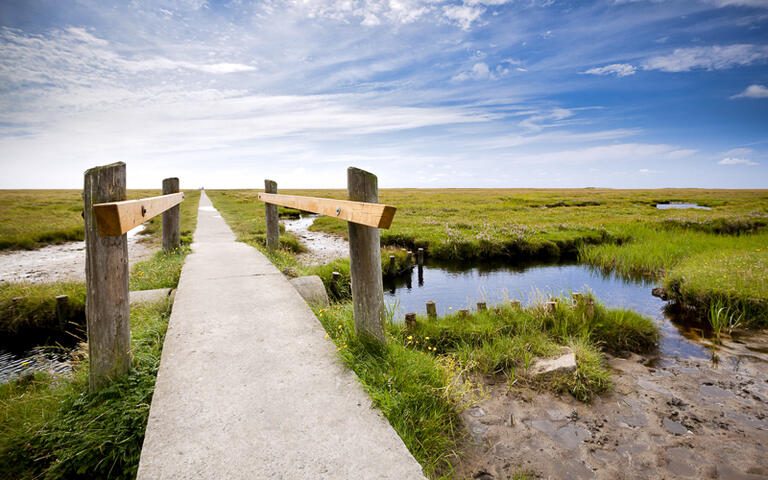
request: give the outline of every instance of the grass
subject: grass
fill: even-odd
[[[744,315],[744,326],[768,327],[768,231],[768,190],[661,189],[657,190],[559,189],[389,189],[380,191],[380,202],[398,206],[392,229],[381,231],[382,245],[410,249],[425,248],[428,257],[437,260],[478,262],[496,260],[513,263],[575,259],[629,276],[651,276],[664,284],[673,300],[696,308],[705,317],[709,305],[716,300],[724,301]],[[263,216],[256,190],[209,191],[209,195],[230,224],[239,224],[243,231],[263,229]],[[347,236],[346,223],[333,218],[321,216],[310,229]],[[291,190],[283,193],[345,199],[344,190]],[[709,206],[712,210],[659,210],[654,205],[673,202],[692,203]]]
[[[0,455],[0,478],[17,480],[34,479],[76,479],[80,478],[127,479],[135,478],[165,333],[171,307],[169,301],[132,308],[131,314],[133,366],[131,372],[97,393],[88,394],[88,357],[75,362],[73,375],[62,376],[40,373],[0,385]]]
[[[452,466],[458,459],[464,431],[459,422],[461,412],[481,399],[483,392],[475,375],[505,376],[511,388],[521,386],[570,393],[579,400],[587,401],[611,387],[610,375],[602,353],[643,352],[653,348],[658,339],[658,331],[652,320],[632,312],[609,309],[600,304],[590,303],[593,297],[585,296],[574,305],[563,297],[552,312],[541,303],[527,308],[504,305],[464,317],[457,314],[435,319],[420,317],[412,328],[388,322],[387,333],[388,341],[385,347],[375,347],[360,342],[355,335],[352,308],[349,302],[315,310],[318,318],[335,344],[341,360],[355,372],[376,405],[383,412],[429,477],[434,478],[450,474]],[[558,354],[564,346],[572,347],[577,357],[577,370],[570,374],[533,379],[526,374],[534,359]]]
[[[81,190],[0,190],[0,250],[34,249],[49,245],[72,241],[80,241],[84,240],[83,220],[81,214],[83,207]],[[198,189],[186,193],[187,198],[181,205],[181,234],[188,236],[194,231],[199,195]],[[147,223],[145,241],[158,242],[160,227],[160,216]],[[127,195],[128,199],[133,199],[161,195],[161,190],[128,190]]]

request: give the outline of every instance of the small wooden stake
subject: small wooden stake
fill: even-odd
[[[357,336],[375,341],[382,345],[387,343],[384,328],[385,314],[381,262],[380,232],[377,228],[351,222],[348,222],[350,257],[350,269],[355,325]],[[348,170],[348,197],[351,201],[378,203],[378,186],[377,177],[370,173],[350,166]]]
[[[468,317],[469,313],[469,310],[465,309],[459,309],[458,312],[460,317]]]
[[[178,204],[163,212],[162,217],[162,247],[164,251],[169,252],[177,248],[180,244],[180,207]],[[167,178],[162,181],[162,189],[163,195],[171,194],[179,192],[179,178]]]
[[[436,306],[435,302],[431,301],[427,301],[426,304],[426,308],[427,316],[433,319],[437,317]]]
[[[549,313],[553,313],[555,312],[557,303],[553,301],[550,301],[546,302],[546,309]]]
[[[486,302],[477,302],[477,311],[482,311],[487,310],[487,307]]]
[[[334,271],[333,273],[332,271],[332,282],[336,284],[340,281],[340,278],[341,276],[339,272]]]
[[[129,371],[130,366],[129,279],[127,241],[127,235],[99,236],[93,204],[124,201],[126,197],[126,170],[124,162],[119,163],[94,168],[85,172],[83,191],[86,253],[86,311],[89,352],[89,388],[91,392],[97,391],[106,384]]]
[[[277,250],[279,247],[279,229],[278,206],[274,204],[266,203],[265,205],[266,221],[266,245],[271,250]],[[265,193],[277,194],[277,183],[272,180],[265,179]]]
[[[595,312],[594,304],[594,300],[590,297],[587,301],[587,305],[586,312],[587,314],[590,318],[594,316]]]
[[[419,266],[423,266],[424,262],[424,249],[422,248],[418,248],[417,253],[417,262]]]
[[[411,329],[415,327],[416,323],[416,313],[406,313],[405,318],[405,322],[406,328],[410,330]]]
[[[409,268],[413,265],[413,253],[412,251],[408,251],[407,254],[407,258],[406,263]]]
[[[515,309],[519,310],[521,307],[521,302],[517,300],[512,300],[511,302],[510,300],[510,305],[511,305],[513,309]]]
[[[68,318],[68,295],[60,295],[55,297],[56,299],[56,314],[60,330],[65,330]]]
[[[395,255],[390,255],[389,258],[389,271],[390,275],[394,275],[396,272],[395,273],[396,267],[396,260]]]

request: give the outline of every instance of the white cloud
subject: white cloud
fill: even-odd
[[[621,63],[617,64],[613,64],[601,67],[593,68],[580,73],[586,74],[599,75],[615,75],[618,77],[623,77],[633,75],[636,71],[636,67],[630,64]]]
[[[644,61],[642,66],[646,70],[659,70],[669,72],[678,72],[689,71],[694,69],[721,70],[739,66],[749,65],[768,58],[768,46],[763,45],[735,44],[736,45],[682,48],[675,49],[672,54],[652,57]]]
[[[755,7],[768,8],[768,0],[712,0],[712,3],[720,7],[733,6],[744,6]]]
[[[735,148],[723,153],[724,157],[743,156],[749,155],[753,153],[753,150],[749,148]]]
[[[465,5],[451,5],[449,6],[443,6],[443,12],[444,16],[458,25],[459,25],[462,30],[469,30],[473,22],[477,21],[485,11],[485,9],[480,7],[473,7]]]
[[[510,70],[499,64],[493,70],[485,62],[479,62],[474,64],[471,70],[463,71],[451,78],[453,81],[460,82],[468,80],[496,80],[507,75]]]
[[[727,157],[718,162],[719,165],[739,165],[756,166],[760,164],[747,159],[731,157]]]
[[[768,88],[762,85],[754,84],[749,86],[742,92],[738,94],[734,95],[730,97],[731,99],[744,98],[768,98]]]

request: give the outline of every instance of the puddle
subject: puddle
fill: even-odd
[[[656,208],[661,210],[672,209],[694,209],[711,210],[711,207],[702,206],[695,203],[662,203],[656,205]]]
[[[389,305],[397,304],[396,319],[402,321],[406,312],[425,313],[425,302],[434,300],[439,315],[446,315],[460,309],[475,309],[476,302],[485,301],[489,306],[511,300],[520,300],[527,305],[542,297],[567,295],[571,292],[591,290],[597,299],[610,307],[630,309],[653,318],[661,329],[660,350],[662,354],[677,357],[711,359],[711,350],[701,342],[703,336],[678,323],[675,319],[664,312],[665,301],[651,295],[654,283],[642,280],[628,280],[612,274],[607,274],[585,265],[569,264],[540,265],[523,267],[493,266],[445,268],[439,265],[429,264],[412,272],[410,276],[393,280],[384,279],[385,299]]]
[[[283,219],[282,221],[286,231],[292,233],[299,238],[302,243],[308,248],[308,252],[298,255],[299,260],[306,264],[322,264],[330,262],[338,258],[345,258],[349,256],[349,245],[347,241],[340,237],[322,232],[318,232],[310,231],[309,228],[319,215],[303,215],[295,219]]]

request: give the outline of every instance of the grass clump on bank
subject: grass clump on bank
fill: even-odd
[[[191,252],[191,248],[187,244],[183,244],[169,252],[161,251],[156,252],[150,259],[136,263],[132,270],[129,282],[129,288],[131,291],[140,290],[147,290],[163,288],[176,288],[186,256]]]
[[[382,411],[429,476],[433,478],[451,472],[451,463],[456,461],[465,432],[459,421],[461,412],[482,398],[483,392],[474,375],[505,376],[511,387],[520,386],[569,393],[581,401],[587,401],[611,387],[610,374],[605,365],[603,353],[645,352],[653,348],[658,340],[658,330],[652,320],[632,312],[610,309],[591,302],[591,297],[586,297],[571,306],[563,298],[551,312],[543,303],[524,308],[507,305],[465,316],[455,314],[436,319],[420,317],[412,327],[387,322],[387,346],[377,347],[361,343],[355,335],[352,306],[348,303],[315,310],[318,318],[335,344],[341,360],[355,372],[376,405]],[[577,370],[569,374],[532,378],[527,373],[536,358],[557,355],[565,345],[574,350],[577,360]]]
[[[40,373],[0,385],[0,465],[0,478],[24,480],[41,478],[50,479],[94,478],[113,479],[131,479],[135,478],[165,333],[171,308],[170,300],[131,308],[132,339],[131,348],[133,356],[132,371],[97,393],[88,393],[88,357],[76,361],[72,375],[58,376]]]

